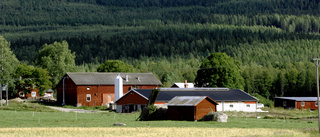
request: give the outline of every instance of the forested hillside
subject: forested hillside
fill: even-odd
[[[72,52],[76,52],[76,63],[79,67],[79,71],[95,71],[98,65],[110,59],[119,59],[134,66],[137,72],[154,72],[167,87],[174,82],[181,82],[185,79],[193,83],[197,71],[203,59],[211,53],[216,52],[224,52],[238,61],[245,81],[244,90],[250,93],[258,93],[266,97],[281,96],[316,96],[315,71],[315,65],[311,58],[319,56],[320,37],[319,33],[320,27],[320,6],[318,0],[197,0],[150,0],[146,1],[136,0],[50,0],[46,1],[40,0],[0,0],[0,34],[10,41],[12,49],[20,61],[34,65],[39,51],[45,43],[66,40]]]

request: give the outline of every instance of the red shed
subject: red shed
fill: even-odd
[[[107,73],[94,72],[90,73],[67,73],[60,81],[57,86],[57,102],[62,105],[63,101],[63,96],[66,104],[67,105],[82,106],[96,106],[107,105],[115,102],[115,79],[119,73]],[[131,89],[150,89],[159,87],[163,84],[151,73],[120,73],[120,75],[123,80],[123,94],[127,93]]]
[[[318,109],[317,97],[275,97],[274,100],[274,106],[277,107],[281,107],[289,109],[309,109],[314,110]]]
[[[177,96],[175,97],[167,103],[168,107],[168,119],[171,120],[187,120],[192,121],[201,119],[202,117],[212,111],[216,112],[216,105],[218,105],[218,103],[206,96]]]

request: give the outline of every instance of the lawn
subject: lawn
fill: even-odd
[[[225,136],[234,135],[232,136],[250,135],[254,136],[258,135],[269,136],[273,136],[279,133],[279,136],[310,136],[310,134],[313,136],[317,135],[318,125],[318,121],[314,117],[318,116],[316,111],[302,110],[269,109],[270,113],[255,113],[233,112],[226,112],[229,116],[227,123],[220,123],[212,121],[207,122],[197,121],[136,121],[136,120],[140,113],[116,113],[112,112],[90,113],[59,112],[54,110],[49,109],[42,105],[27,102],[19,104],[11,103],[12,106],[5,107],[0,107],[0,136],[17,136],[16,134],[24,135],[33,134],[40,134],[37,136],[45,136],[56,133],[55,130],[61,130],[65,129],[70,132],[69,136],[75,136],[79,134],[85,137],[84,131],[90,130],[99,130],[100,135],[107,134],[111,136],[141,136],[156,136],[162,134],[165,136],[172,136],[168,134],[174,132],[177,137],[188,133],[192,136],[198,134],[202,136],[213,134]],[[127,127],[114,127],[113,123],[125,123]],[[128,132],[128,134],[109,134],[113,130],[117,130],[117,132]],[[48,130],[50,128],[50,132],[44,132],[47,134],[42,134],[42,131]],[[132,130],[142,131],[137,133],[130,131]],[[58,136],[63,136],[63,134],[59,134]]]

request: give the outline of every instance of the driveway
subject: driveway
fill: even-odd
[[[49,108],[58,110],[64,112],[71,112],[86,113],[98,113],[103,111],[95,111],[91,110],[77,109],[63,108],[59,107],[47,106]]]

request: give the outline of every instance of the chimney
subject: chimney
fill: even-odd
[[[188,88],[187,80],[185,80],[185,82],[184,87],[187,88]]]

